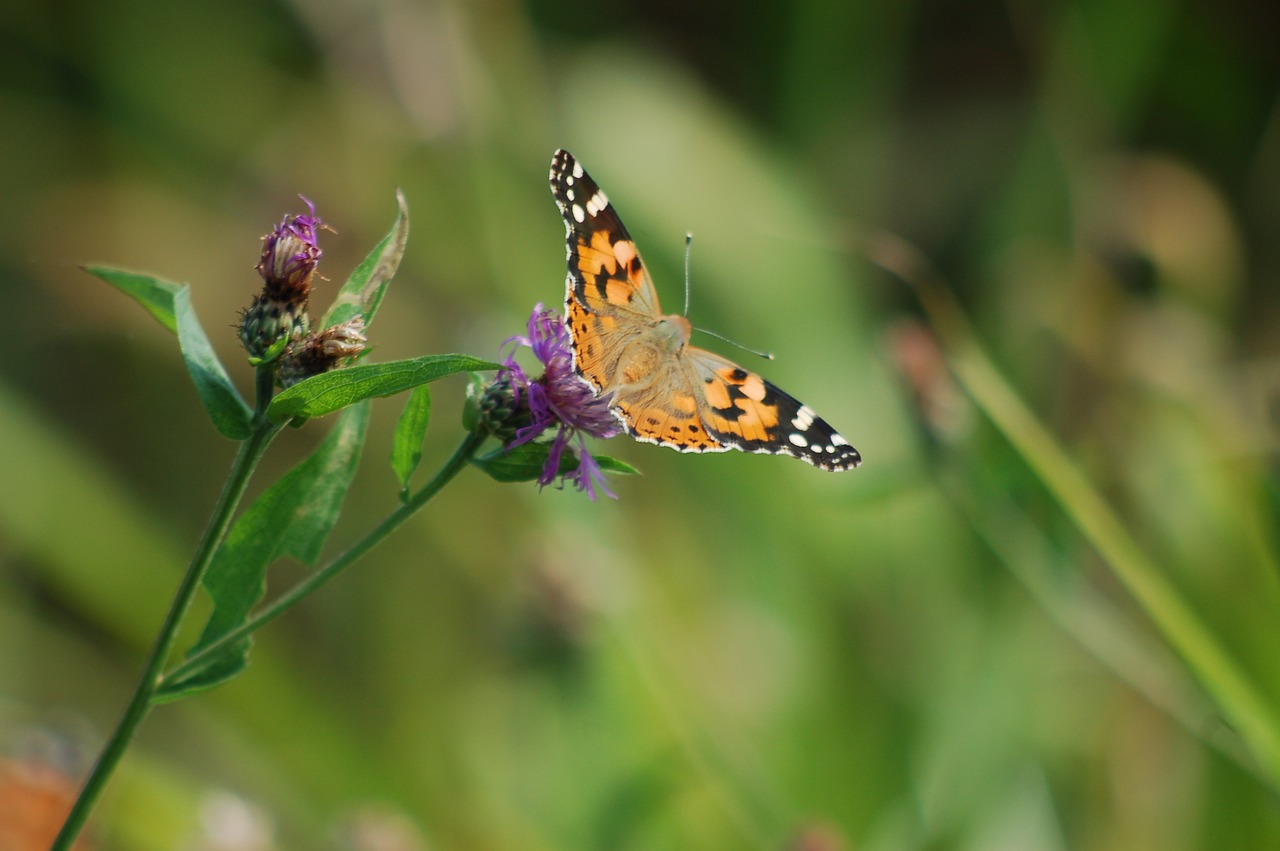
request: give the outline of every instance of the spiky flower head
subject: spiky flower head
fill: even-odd
[[[251,358],[259,359],[265,356],[283,341],[295,342],[304,338],[309,331],[311,319],[304,307],[300,310],[295,306],[285,302],[270,300],[259,294],[254,299],[250,307],[242,313],[238,332],[243,346]]]
[[[264,282],[263,289],[242,316],[238,332],[243,346],[252,358],[262,358],[272,351],[279,352],[282,346],[302,340],[310,330],[311,321],[307,309],[314,276],[322,252],[318,245],[318,231],[325,226],[315,214],[314,204],[303,197],[310,213],[301,215],[286,215],[271,233],[263,237],[263,252],[256,268]]]
[[[491,432],[503,439],[508,449],[526,443],[553,429],[555,433],[549,444],[549,453],[538,481],[540,488],[558,480],[571,482],[594,501],[597,487],[610,497],[617,497],[607,487],[603,472],[586,447],[585,436],[607,439],[621,433],[620,422],[610,409],[611,396],[599,396],[575,374],[569,334],[560,315],[537,304],[529,318],[526,334],[510,337],[503,346],[514,344],[502,362],[498,375],[480,400],[481,415]],[[530,379],[514,358],[520,347],[529,347],[544,367],[543,375]],[[563,476],[559,472],[564,452],[575,441],[579,467]]]

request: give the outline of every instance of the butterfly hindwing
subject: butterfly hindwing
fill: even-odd
[[[861,463],[860,454],[838,432],[806,406],[764,378],[717,354],[691,346],[687,348],[687,355],[702,386],[702,398],[706,404],[701,416],[710,435],[723,444],[746,452],[789,455],[828,471],[850,470]]]

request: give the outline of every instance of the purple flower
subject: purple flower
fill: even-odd
[[[553,483],[558,478],[569,481],[594,501],[597,487],[612,499],[617,496],[607,487],[602,469],[586,448],[585,435],[607,440],[621,432],[620,422],[610,409],[611,396],[598,397],[589,385],[575,374],[569,336],[562,317],[538,303],[529,318],[527,334],[510,337],[504,344],[517,344],[503,360],[497,381],[509,383],[517,404],[523,401],[529,412],[529,422],[516,430],[507,448],[527,443],[552,428],[557,429],[538,482],[540,487]],[[545,368],[543,376],[531,380],[515,360],[514,355],[521,345],[529,347]],[[559,471],[564,451],[575,439],[579,465],[574,471],[560,476]]]
[[[241,315],[239,334],[242,343],[251,358],[262,359],[283,341],[290,343],[301,341],[310,330],[311,321],[307,311],[312,282],[322,252],[318,245],[318,229],[326,227],[315,214],[315,205],[303,196],[298,196],[308,205],[309,213],[304,215],[286,215],[273,231],[262,238],[263,248],[260,260],[256,267],[263,280],[262,291]]]
[[[263,253],[257,268],[264,281],[264,299],[304,305],[311,291],[311,281],[322,253],[318,245],[318,229],[325,226],[315,214],[315,206],[309,199],[299,196],[308,205],[309,213],[304,215],[287,215],[273,231],[263,238]]]

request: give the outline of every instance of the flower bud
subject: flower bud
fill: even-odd
[[[287,215],[273,232],[263,237],[263,254],[256,268],[264,281],[263,296],[269,300],[305,306],[311,291],[311,283],[322,252],[318,245],[317,230],[324,225],[315,214],[314,204],[303,197],[310,211],[307,215]]]
[[[307,311],[312,282],[322,252],[317,243],[317,231],[324,225],[315,214],[315,205],[303,196],[310,213],[303,215],[287,215],[271,233],[263,237],[263,253],[256,267],[264,282],[263,290],[242,314],[238,331],[241,342],[252,359],[263,360],[304,339],[310,330],[311,321]]]
[[[300,341],[289,346],[280,359],[277,378],[282,387],[286,388],[305,379],[337,368],[345,361],[358,355],[364,350],[367,339],[364,334],[364,317],[356,317],[347,321],[318,332],[313,332]]]
[[[243,346],[252,358],[262,358],[283,339],[295,342],[303,339],[310,329],[310,318],[305,309],[305,304],[300,307],[284,302],[268,299],[260,295],[254,297],[252,305],[242,313],[239,334]]]
[[[499,373],[495,379],[487,384],[477,381],[468,385],[467,392],[468,415],[475,419],[467,424],[468,428],[479,427],[506,443],[512,442],[518,431],[532,424],[532,415],[527,402],[527,395],[523,399],[505,370]]]

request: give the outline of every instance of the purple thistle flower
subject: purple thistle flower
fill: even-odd
[[[569,335],[562,317],[539,303],[535,306],[528,323],[527,334],[510,337],[504,344],[517,344],[503,360],[497,380],[509,382],[517,404],[523,399],[530,415],[529,423],[517,429],[506,448],[511,448],[531,441],[549,429],[556,428],[538,484],[542,487],[553,483],[558,477],[571,482],[594,501],[597,487],[612,499],[617,497],[607,486],[603,471],[586,448],[585,435],[606,439],[621,433],[620,422],[610,409],[611,396],[598,397],[589,385],[575,374]],[[513,357],[520,345],[529,347],[545,368],[543,376],[531,380]],[[564,451],[576,437],[579,465],[574,471],[560,476],[559,471]]]
[[[286,215],[271,233],[264,237],[263,253],[257,268],[264,281],[264,299],[304,305],[311,291],[311,281],[322,252],[318,244],[318,229],[325,226],[315,213],[315,205],[304,196],[298,196],[308,205],[309,213],[302,215]]]
[[[302,215],[286,215],[272,232],[262,237],[263,250],[256,268],[263,280],[263,289],[242,314],[239,329],[240,340],[251,358],[262,359],[282,340],[292,343],[302,340],[310,330],[310,318],[307,311],[312,282],[322,252],[318,244],[318,229],[326,227],[316,215],[314,204],[303,196],[298,196],[308,205],[309,213]]]

